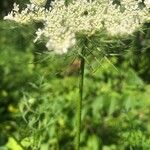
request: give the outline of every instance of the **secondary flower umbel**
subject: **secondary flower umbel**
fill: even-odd
[[[43,7],[47,0],[30,0],[31,4],[28,4],[24,10],[20,11],[18,5],[14,4],[14,8],[11,13],[7,14],[9,15],[4,18],[5,19],[13,20],[19,23],[25,24],[33,21],[43,21],[44,27],[36,32],[37,36],[36,40],[46,39],[46,46],[49,50],[53,50],[57,53],[61,54],[67,52],[69,48],[73,47],[75,45],[76,37],[75,38],[76,33],[80,33],[84,34],[88,36],[95,33],[96,31],[100,31],[105,28],[109,34],[113,36],[130,34],[136,30],[143,23],[150,20],[149,8],[149,0],[145,0],[145,7],[141,9],[139,6],[140,1],[132,0],[122,0],[120,5],[116,5],[112,0],[74,0],[66,5],[64,0],[55,0],[51,5],[51,9],[47,10]]]

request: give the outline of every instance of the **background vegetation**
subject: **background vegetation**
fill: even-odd
[[[24,26],[19,27],[12,23],[2,21],[2,17],[11,10],[13,1],[5,0],[0,0],[1,13],[0,32],[0,150],[74,150],[75,124],[76,100],[78,97],[78,74],[80,61],[75,54],[75,49],[66,55],[58,56],[46,51],[46,49],[42,43],[33,44],[35,26]],[[92,53],[86,57],[86,63],[82,120],[81,150],[150,150],[150,144],[150,92],[150,35],[149,24],[145,24],[141,30],[132,36],[123,38],[119,42],[115,39],[111,40],[103,36],[97,40],[101,42],[101,49],[95,51],[93,46]],[[22,1],[18,1],[22,5]]]

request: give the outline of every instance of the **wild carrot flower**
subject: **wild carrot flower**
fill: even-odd
[[[19,6],[15,3],[13,9],[4,19],[14,20],[19,23],[25,24],[33,21],[43,21],[44,28],[38,29],[37,33],[37,37],[34,41],[40,40],[42,39],[46,40],[46,46],[49,50],[53,50],[59,54],[66,53],[69,49],[75,45],[76,38],[76,34],[79,33],[89,36],[93,34],[97,31],[106,30],[110,36],[114,36],[118,35],[121,36],[133,33],[136,29],[140,27],[144,22],[150,20],[150,16],[149,12],[150,4],[149,0],[144,0],[145,7],[140,9],[139,4],[142,1],[130,0],[122,0],[119,5],[115,4],[112,0],[73,0],[68,4],[65,3],[65,0],[57,0],[53,1],[49,10],[47,10],[43,7],[47,0],[30,0],[31,4],[28,4],[24,10],[20,11]]]

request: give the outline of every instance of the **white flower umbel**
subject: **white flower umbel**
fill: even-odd
[[[7,14],[9,15],[4,18],[5,19],[13,20],[20,23],[27,23],[33,20],[39,21],[43,21],[44,28],[38,29],[37,34],[37,38],[34,40],[36,41],[40,39],[46,39],[46,47],[49,49],[54,51],[59,54],[66,53],[68,49],[75,45],[75,38],[76,33],[81,33],[85,35],[89,36],[93,34],[97,31],[101,31],[105,28],[109,35],[114,36],[118,35],[121,36],[133,33],[136,29],[140,27],[144,22],[150,20],[149,5],[149,0],[144,0],[145,7],[141,9],[139,6],[140,1],[132,0],[122,0],[120,5],[114,5],[112,0],[72,0],[69,4],[65,5],[65,0],[57,0],[53,1],[49,10],[45,10],[44,6],[46,2],[45,0],[30,0],[31,4],[28,4],[26,8],[20,12],[18,5],[14,4],[14,8],[11,13]]]

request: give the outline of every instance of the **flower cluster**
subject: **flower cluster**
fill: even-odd
[[[139,6],[140,1],[132,0],[122,0],[121,3],[121,5],[116,8],[116,6],[111,4],[110,2],[109,7],[109,8],[107,11],[105,22],[105,26],[108,32],[112,35],[123,35],[130,34],[138,28],[141,24],[145,22],[145,21],[150,19],[150,15],[148,9],[146,8],[140,9]]]
[[[33,3],[29,4],[27,4],[26,8],[20,12],[19,5],[18,5],[15,3],[14,2],[14,7],[12,11],[6,16],[3,18],[6,20],[12,20],[19,23],[23,24],[27,24],[33,21],[33,20],[36,21],[44,21],[46,18],[46,14],[47,12],[44,7],[42,7]]]
[[[145,0],[144,3],[145,5],[149,10],[150,6],[150,0]]]
[[[30,22],[34,20],[37,21],[43,21],[44,28],[40,29],[36,32],[37,36],[35,42],[40,39],[46,39],[46,47],[50,50],[54,50],[55,52],[60,54],[65,53],[75,44],[76,40],[76,33],[81,33],[85,35],[89,36],[93,34],[97,31],[102,31],[100,30],[106,29],[109,34],[113,36],[130,34],[134,31],[143,23],[150,20],[149,8],[150,4],[149,0],[145,0],[145,7],[141,9],[139,6],[140,1],[132,0],[122,0],[119,5],[115,4],[112,0],[73,0],[68,4],[65,3],[65,0],[57,0],[53,1],[49,10],[47,10],[43,7],[47,0],[30,0],[31,4],[28,4],[26,8],[20,12],[18,5],[14,4],[14,8],[10,14],[3,19],[13,20],[17,22],[25,24]]]
[[[30,0],[31,3],[39,6],[45,6],[45,5],[47,1],[48,0]]]

